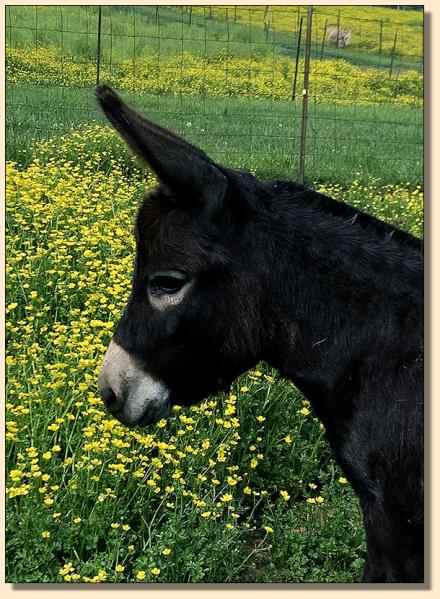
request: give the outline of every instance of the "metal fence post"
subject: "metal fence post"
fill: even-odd
[[[389,73],[389,77],[391,78],[393,69],[395,55],[396,47],[398,32],[398,28],[396,28],[394,40],[394,42],[391,55],[391,60]]]
[[[382,44],[383,26],[383,20],[380,21],[379,39],[379,54],[382,54]]]
[[[340,9],[338,12],[337,23],[337,48],[339,51],[340,45],[340,11],[341,13]],[[339,53],[338,56],[339,58]]]
[[[321,46],[320,60],[324,59],[323,58],[324,48],[326,36],[327,28],[327,24],[328,20],[326,19],[325,21],[323,34]]]
[[[300,19],[299,26],[297,42],[297,46],[295,64],[294,80],[293,83],[292,94],[291,99],[295,101],[296,92],[297,76],[298,72],[299,58],[301,43],[302,30],[303,18],[301,17]]]
[[[298,180],[300,184],[304,184],[304,176],[305,158],[306,146],[307,124],[308,98],[309,72],[310,68],[311,41],[312,33],[312,21],[313,7],[308,5],[307,20],[307,26],[305,46],[304,78],[303,83],[303,100],[302,109],[301,132],[300,160],[299,167],[299,173]]]
[[[269,10],[269,6],[267,5],[265,8],[265,10],[263,18],[263,22],[267,21],[266,20],[266,17]]]
[[[101,5],[98,5],[98,27],[97,48],[96,71],[96,85],[100,84],[100,72],[101,50],[101,34],[102,14]]]

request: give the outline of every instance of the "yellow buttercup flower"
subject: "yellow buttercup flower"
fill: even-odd
[[[266,532],[267,533],[269,534],[274,532],[273,528],[272,528],[269,526],[263,526],[263,528]]]
[[[233,496],[231,494],[227,493],[226,493],[220,497],[220,500],[225,503],[229,502],[233,500]]]

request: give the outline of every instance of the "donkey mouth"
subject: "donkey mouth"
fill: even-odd
[[[168,417],[172,409],[172,405],[170,401],[166,401],[165,404],[162,404],[156,408],[152,409],[147,409],[144,415],[135,426],[142,427],[159,422],[159,421]]]
[[[145,401],[145,408],[143,412],[139,414],[138,410],[132,411],[130,403],[130,399],[129,397],[120,411],[113,412],[113,416],[126,426],[130,428],[141,427],[145,427],[149,425],[154,424],[168,417],[172,409],[171,400],[162,398],[153,400],[149,399]]]
[[[147,410],[138,420],[134,420],[129,416],[122,410],[119,412],[111,414],[124,425],[131,429],[132,428],[140,427],[142,428],[156,423],[163,419],[166,419],[169,415],[171,411],[171,405],[169,408],[165,408],[157,411]]]

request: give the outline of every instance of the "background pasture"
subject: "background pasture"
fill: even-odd
[[[7,14],[7,328],[7,464],[8,468],[7,579],[11,582],[101,582],[108,581],[213,582],[346,582],[359,579],[365,543],[357,500],[331,457],[322,428],[309,405],[294,386],[265,364],[240,377],[228,396],[213,397],[190,409],[176,408],[169,420],[143,430],[127,430],[105,413],[96,389],[97,370],[129,291],[133,251],[132,224],[141,195],[155,184],[154,178],[131,157],[97,112],[93,95],[98,63],[100,81],[113,84],[139,111],[181,133],[223,163],[251,170],[263,178],[298,176],[301,135],[305,13],[304,7],[182,7],[102,7],[99,63],[98,59],[98,7],[7,7]],[[319,8],[313,18],[305,174],[307,182],[325,193],[348,202],[419,236],[423,233],[422,149],[423,55],[422,13],[371,7]],[[326,22],[352,29],[352,44],[343,50],[323,43]],[[292,98],[298,47],[297,87]]]
[[[302,124],[303,105],[302,94],[305,63],[306,11],[304,7],[210,7],[101,7],[39,7],[7,7],[8,147],[12,159],[30,138],[47,136],[93,120],[103,123],[90,90],[98,79],[128,93],[126,97],[151,115],[206,148],[217,160],[255,170],[259,175],[299,177],[301,134],[307,133],[304,170],[307,182],[317,180],[344,183],[354,170],[366,181],[373,175],[384,181],[422,183],[423,24],[421,12],[371,8],[336,9],[316,6],[312,19],[308,119]],[[352,30],[352,42],[347,48],[337,48],[325,41],[326,28],[335,23]]]

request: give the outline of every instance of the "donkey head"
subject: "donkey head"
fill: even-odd
[[[106,354],[99,375],[99,385],[105,405],[123,424],[143,426],[167,416],[173,404],[187,405],[195,403],[217,390],[227,389],[234,379],[260,359],[262,332],[263,265],[257,250],[265,242],[258,240],[257,216],[266,196],[264,188],[251,175],[227,169],[217,164],[200,150],[169,131],[143,118],[130,109],[113,90],[101,85],[95,92],[100,105],[110,122],[136,154],[148,163],[159,179],[159,187],[145,198],[138,212],[135,229],[136,251],[131,295]]]

